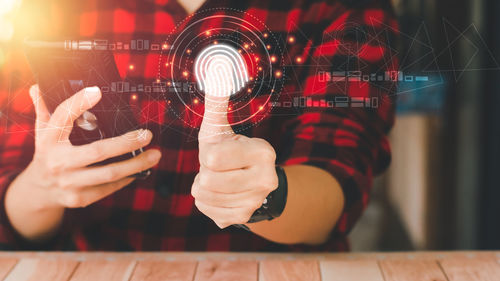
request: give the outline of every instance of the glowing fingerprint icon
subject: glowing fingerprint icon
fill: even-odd
[[[196,58],[194,66],[195,74],[199,89],[208,95],[218,97],[228,97],[242,89],[245,86],[249,79],[246,65],[242,57],[235,49],[228,45],[221,44],[212,45],[202,50]]]

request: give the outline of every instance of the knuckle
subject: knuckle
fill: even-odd
[[[70,179],[66,177],[60,177],[56,182],[58,188],[61,189],[70,189],[72,187],[72,183]]]
[[[210,169],[215,169],[219,167],[220,165],[220,158],[219,153],[216,153],[215,151],[211,151],[205,154],[205,166]]]
[[[83,200],[79,194],[72,192],[68,192],[70,193],[66,193],[63,199],[64,205],[67,207],[72,208],[76,208],[83,207],[84,205]]]
[[[105,151],[103,146],[96,142],[93,146],[91,153],[91,154],[94,158],[99,160],[107,158],[105,156]]]
[[[47,169],[49,174],[53,175],[57,175],[63,171],[64,169],[64,161],[56,160],[52,159],[48,161],[47,160],[46,165]]]
[[[107,182],[112,182],[118,179],[119,177],[119,170],[115,167],[109,167],[105,173],[103,173],[103,180]]]

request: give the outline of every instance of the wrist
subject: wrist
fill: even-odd
[[[5,198],[6,202],[6,206],[10,202],[15,203],[18,207],[25,206],[22,208],[31,210],[34,212],[41,212],[59,210],[64,210],[64,207],[55,200],[50,189],[45,188],[41,186],[36,175],[36,171],[32,165],[30,164],[26,169],[17,176],[7,189]]]

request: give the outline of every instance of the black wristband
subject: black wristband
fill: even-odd
[[[286,175],[285,171],[280,166],[276,166],[276,171],[278,178],[278,187],[267,196],[264,202],[260,208],[255,211],[247,223],[251,223],[258,222],[264,220],[271,220],[280,216],[284,210],[287,200],[288,187]],[[234,225],[244,229],[249,230],[245,225]]]

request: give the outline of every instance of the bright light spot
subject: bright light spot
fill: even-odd
[[[291,35],[288,39],[289,44],[290,43],[294,43],[295,42],[295,38],[292,36]]]
[[[16,9],[20,7],[22,1],[20,0],[0,0],[0,15],[4,15],[12,12]]]
[[[194,104],[198,104],[199,102],[199,100],[198,99],[194,99],[193,102]]]
[[[296,57],[296,61],[297,63],[301,63],[302,62],[302,58],[300,57]]]
[[[207,31],[204,33],[208,36],[212,35],[211,34],[211,31]]]
[[[276,60],[277,60],[275,56],[273,54],[273,57],[272,55],[270,59],[272,63],[276,62]]]
[[[262,105],[260,106],[259,107],[259,111],[263,110],[264,107]]]
[[[280,71],[276,71],[275,73],[275,77],[279,78],[282,77],[282,72]]]
[[[264,33],[263,36],[265,38],[269,37],[268,36],[268,33]]]
[[[183,71],[182,75],[185,77],[189,77],[187,76],[189,75],[187,71]]]
[[[169,81],[167,83],[168,86],[171,86],[172,83]]]
[[[162,49],[168,49],[169,45],[165,43],[162,45]]]
[[[218,41],[214,41],[213,44],[217,45],[218,43]]]
[[[228,111],[231,111],[233,109],[230,107],[228,107]]]
[[[255,61],[257,62],[261,59],[259,57],[255,57]]]
[[[131,95],[131,99],[135,101],[136,99],[137,101],[138,97],[136,94],[132,94],[134,95]]]
[[[189,49],[187,49],[186,52],[188,54],[190,54],[192,51]]]
[[[130,64],[129,67],[130,70],[134,70],[134,68],[135,68],[133,64]]]
[[[168,61],[167,63],[166,61],[165,66],[168,67],[169,65]]]
[[[258,67],[258,70],[261,71],[262,71],[262,67]]]
[[[161,81],[158,77],[156,80],[157,83],[160,83]]]
[[[271,45],[266,45],[266,47],[268,50],[271,49]]]
[[[244,44],[244,48],[247,49],[249,48],[249,44]]]
[[[250,89],[249,87],[247,90],[248,93],[251,93],[252,91],[251,87]]]

